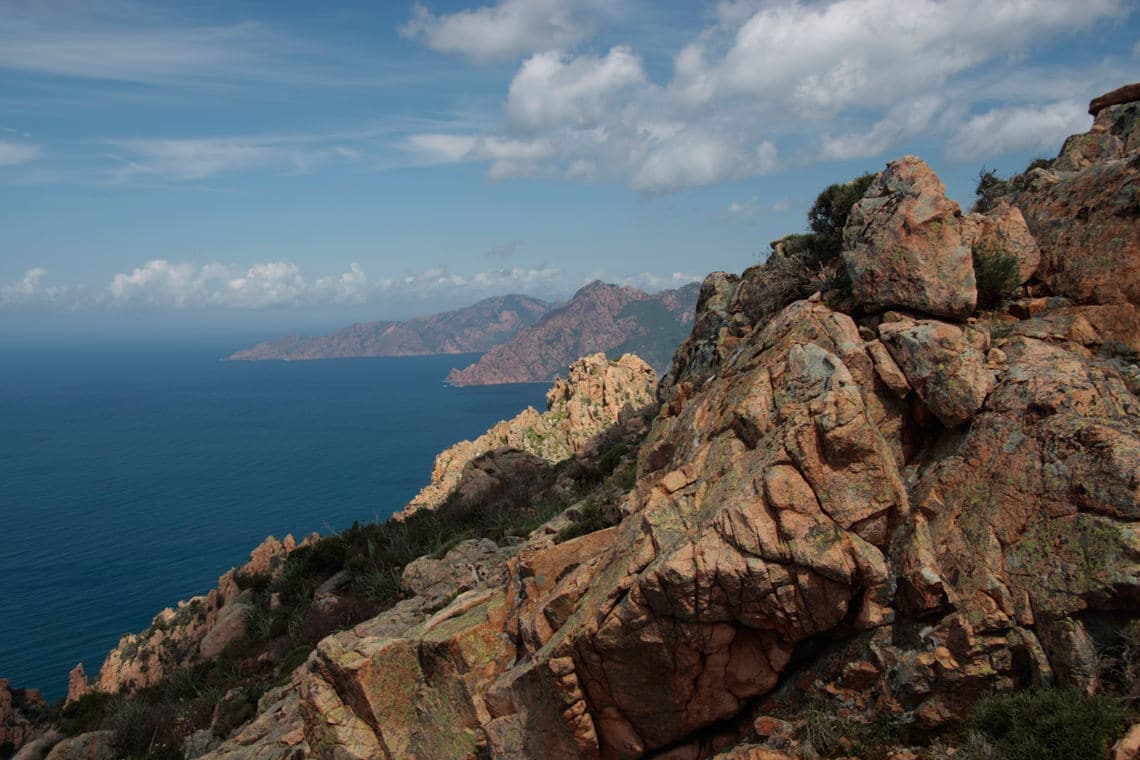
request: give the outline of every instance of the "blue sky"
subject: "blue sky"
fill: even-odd
[[[1088,129],[1087,100],[1138,77],[1140,17],[1131,0],[893,0],[674,2],[639,0],[499,0],[490,4],[439,1],[162,3],[131,0],[0,0],[0,328],[215,324],[286,329],[432,312],[507,291],[562,298],[593,277],[654,290],[681,284],[716,269],[739,271],[766,255],[769,240],[804,227],[804,212],[820,189],[911,152],[926,158],[965,206],[982,164],[1007,172],[1040,155],[1054,155],[1066,135]]]

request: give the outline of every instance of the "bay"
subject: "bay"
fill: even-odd
[[[474,437],[529,405],[543,408],[545,384],[455,388],[442,385],[449,369],[473,362],[478,355],[245,363],[219,360],[248,340],[182,337],[174,339],[0,341],[0,675],[15,686],[40,688],[50,700],[65,694],[68,670],[81,660],[92,679],[122,634],[144,629],[159,610],[212,588],[221,572],[242,561],[266,535],[330,533],[359,521],[382,520],[403,506],[429,479],[434,455],[454,442]]]

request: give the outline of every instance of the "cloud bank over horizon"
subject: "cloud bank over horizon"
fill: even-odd
[[[407,308],[415,304],[438,303],[448,308],[468,305],[483,298],[517,292],[550,299],[564,298],[594,278],[651,291],[679,287],[701,279],[697,274],[678,272],[661,275],[646,272],[619,276],[601,269],[577,280],[557,267],[509,267],[457,274],[441,266],[385,277],[370,277],[357,262],[341,273],[315,276],[308,275],[295,263],[280,260],[253,264],[247,267],[215,262],[203,264],[154,258],[127,272],[117,273],[101,287],[52,283],[45,268],[31,268],[17,281],[0,284],[0,311],[26,309],[61,311],[127,311],[266,310],[283,307],[355,306],[392,301]]]
[[[768,241],[803,229],[806,208],[821,189],[915,152],[937,171],[952,197],[967,207],[979,167],[1013,172],[1089,126],[1088,99],[1135,79],[1140,50],[1140,6],[1128,0],[824,0],[411,0],[346,6],[331,14],[324,7],[257,0],[225,7],[158,0],[93,0],[80,4],[0,0],[0,206],[9,212],[0,228],[0,310],[7,314],[44,312],[215,311],[235,317],[257,311],[335,309],[398,304],[406,312],[452,306],[507,292],[567,295],[593,276],[647,288],[674,287],[697,267],[737,272],[764,258]]]

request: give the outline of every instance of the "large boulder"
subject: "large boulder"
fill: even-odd
[[[1052,170],[1037,172],[1015,200],[1042,252],[1038,276],[1054,294],[1068,297],[1083,303],[1140,303],[1140,102],[1118,103],[1101,107],[1092,129],[1088,134],[1074,136],[1068,139]]]
[[[985,365],[990,337],[983,331],[970,326],[964,327],[934,320],[913,320],[903,316],[890,314],[891,320],[879,325],[879,336],[909,383],[932,413],[946,426],[953,427],[969,420],[980,410],[994,383],[994,373]]]
[[[852,283],[853,296],[857,306],[867,310],[879,310],[896,307],[909,308],[934,315],[960,319],[970,315],[976,306],[977,296],[971,253],[971,238],[958,205],[946,197],[944,185],[927,165],[917,157],[907,156],[890,163],[871,185],[863,198],[853,207],[843,234],[843,259]]]
[[[1040,248],[1030,232],[1020,209],[1010,203],[1005,199],[1000,199],[991,210],[984,214],[971,214],[967,221],[974,226],[973,237],[973,249],[991,254],[998,252],[1015,256],[1018,261],[1019,272],[1018,283],[1024,283],[1035,275],[1041,259]]]

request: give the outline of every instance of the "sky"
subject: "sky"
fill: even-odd
[[[205,0],[193,3],[126,0],[0,0],[0,331],[233,328],[275,332],[315,330],[359,320],[407,318],[514,291],[559,300],[594,278],[655,291],[699,279],[713,270],[740,271],[766,257],[770,241],[805,228],[805,212],[820,189],[913,153],[939,172],[951,197],[968,207],[981,166],[1011,174],[1038,156],[1054,156],[1067,135],[1089,129],[1088,100],[1140,77],[1140,11],[1133,0],[678,0],[548,0],[332,2]]]

